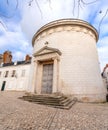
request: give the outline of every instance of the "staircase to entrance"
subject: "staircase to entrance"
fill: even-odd
[[[34,94],[36,95],[26,95],[22,97],[19,98],[22,99],[25,101],[27,101],[39,104],[50,106],[57,108],[64,109],[69,109],[76,103],[77,99],[75,98],[70,97],[63,95],[56,95],[52,94],[48,95],[38,95]]]

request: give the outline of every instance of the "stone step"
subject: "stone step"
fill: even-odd
[[[27,99],[23,99],[23,100],[31,102],[36,102],[43,103],[56,104],[62,104],[60,105],[65,104],[66,104],[71,100],[68,99],[60,101],[56,100],[44,100],[46,99],[41,100],[37,99],[38,100],[34,99],[29,99],[31,98]]]
[[[44,97],[32,96],[24,96],[22,97],[26,99],[27,98],[28,98],[41,99],[39,100],[44,99],[45,99],[48,100],[46,99],[53,100],[57,100],[55,99],[60,100],[66,99],[66,97]]]
[[[23,97],[22,99],[32,101],[41,101],[39,102],[43,101],[52,102],[57,102],[57,103],[61,102],[65,102],[65,100],[68,100],[64,98],[60,99],[52,99],[48,98],[50,99],[46,98],[48,99],[44,98],[40,98],[42,99],[37,98],[33,98],[33,97],[28,98],[26,97],[27,98]]]
[[[65,104],[60,103],[48,102],[45,101],[41,102],[43,101],[39,102],[41,101],[37,101],[34,103],[40,104],[52,106],[56,106],[60,107],[58,106],[64,107],[69,105],[69,103],[70,105],[72,101],[70,99],[70,101],[65,103]],[[31,101],[30,100],[30,102],[31,102]]]
[[[66,99],[60,101],[61,104],[65,104],[65,103],[70,101],[70,98],[66,98]]]
[[[53,106],[51,107],[62,109],[67,109],[68,110],[77,102],[74,100],[72,101],[67,105],[63,105]],[[47,105],[50,106],[52,105]]]
[[[65,96],[61,95],[32,95],[28,96],[24,96],[19,98],[22,99],[26,101],[33,102],[39,104],[50,106],[58,108],[67,109],[71,108],[71,107],[76,101],[75,100]]]
[[[63,103],[63,106],[67,106],[73,101],[69,99],[68,101]]]
[[[63,109],[69,109],[77,102],[73,100],[72,102],[67,105],[64,106]]]
[[[27,100],[40,101],[41,101],[45,100],[51,102],[49,101],[54,102],[60,102],[68,99],[65,97],[54,98],[56,97],[52,98],[54,97],[43,97],[29,96],[23,96],[22,99]]]

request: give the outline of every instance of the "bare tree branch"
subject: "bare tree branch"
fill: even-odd
[[[98,31],[100,35],[100,31],[101,25],[108,12],[108,9],[107,9],[101,20],[99,24]],[[102,12],[101,10],[100,13]]]
[[[35,0],[36,3],[39,10],[41,14],[41,18],[42,17],[42,13],[41,9],[37,0]]]
[[[0,15],[3,17],[8,18],[12,18],[15,14],[19,4],[18,1],[19,0],[16,0],[15,10],[14,8],[13,13],[13,14],[9,16],[5,15],[0,12]],[[9,7],[9,1],[7,0],[7,4]]]
[[[48,0],[49,5],[50,9],[52,9],[51,4],[51,0]]]
[[[77,18],[79,18],[79,14],[80,8],[79,9],[80,5],[80,0],[78,0],[78,9]]]
[[[5,30],[7,30],[7,28],[1,20],[0,23]]]
[[[75,4],[75,0],[72,2],[74,2],[73,5],[73,10],[72,11],[74,17]]]
[[[82,10],[83,8],[81,4],[81,1],[79,2],[79,6]]]
[[[19,0],[16,0],[16,4],[15,11],[17,9],[19,4],[18,1]]]
[[[7,4],[9,5],[9,1],[7,0]]]
[[[30,0],[29,2],[29,6],[31,6],[31,5],[34,0]]]
[[[77,7],[77,12],[76,17],[79,18],[80,10],[81,9],[85,8],[83,7],[90,4],[93,4],[101,0],[96,0],[89,2],[85,2],[88,0],[77,0],[77,2],[77,4],[75,3],[76,1],[74,0],[73,1],[73,6],[72,10],[73,16],[74,16],[76,12],[75,10]],[[15,10],[14,8],[13,12],[14,12],[11,16],[7,16],[3,14],[0,12],[0,16],[8,18],[12,18],[15,14],[16,9],[17,9],[19,4],[18,1],[19,0],[16,0]],[[36,4],[41,14],[41,18],[42,16],[42,8],[41,10],[39,0],[34,0],[29,0],[28,4],[29,4],[30,7],[33,1],[35,1]],[[107,9],[99,24],[98,31],[99,29],[99,34],[100,32],[100,28],[102,23],[108,12],[108,9]],[[48,4],[49,2],[49,6],[51,9],[51,0],[47,0]],[[4,25],[4,24],[1,20],[0,23],[5,29],[6,27]],[[6,1],[7,5],[10,6],[9,2],[11,1],[7,0]],[[100,13],[103,11],[98,12]]]
[[[38,2],[38,0],[35,0],[35,2],[41,14],[41,18],[42,16],[42,11]],[[28,4],[30,7],[31,5],[34,0],[30,0]],[[51,1],[49,0],[48,0],[49,2]]]
[[[85,8],[83,7],[88,5],[90,4],[93,4],[99,1],[100,0],[96,0],[89,2],[88,3],[83,0],[77,0],[77,4],[76,5],[75,0],[73,0],[73,9],[72,12],[74,17],[75,13],[75,9],[77,5],[77,18],[79,18],[80,10],[81,9]]]
[[[86,5],[91,4],[93,4],[99,1],[100,0],[97,0],[89,2],[88,3],[83,0],[81,0],[82,3]]]

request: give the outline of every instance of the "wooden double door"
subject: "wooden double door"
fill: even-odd
[[[53,81],[53,64],[45,64],[44,66],[43,64],[43,68],[42,81],[42,86],[41,93],[44,94],[51,94],[52,93]]]

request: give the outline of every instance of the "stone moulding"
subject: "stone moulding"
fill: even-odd
[[[62,20],[57,20],[49,23],[40,28],[34,35],[32,41],[32,43],[33,47],[36,39],[38,41],[39,39],[51,34],[55,32],[66,31],[73,31],[82,32],[86,34],[88,34],[93,37],[96,41],[97,43],[98,39],[98,33],[97,31],[93,26],[86,22],[82,20],[76,19],[60,19]]]
[[[61,50],[58,50],[58,49],[45,46],[46,47],[41,48],[41,49],[32,55],[35,57],[47,54],[55,53],[55,52],[59,54],[59,55],[63,54],[59,51]]]

